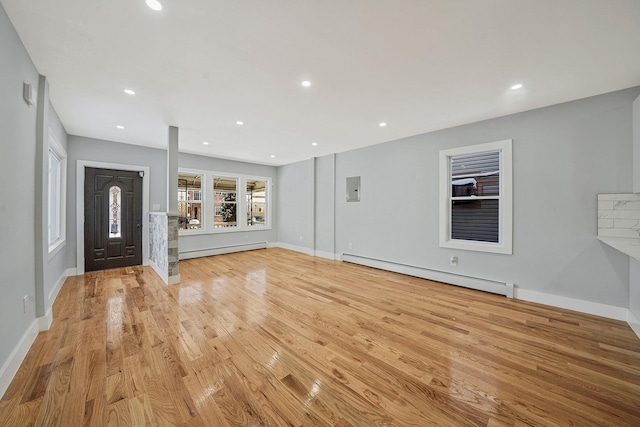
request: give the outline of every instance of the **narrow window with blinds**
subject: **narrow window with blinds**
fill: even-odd
[[[511,140],[441,151],[440,162],[441,175],[440,204],[441,213],[440,228],[440,246],[454,248],[501,253],[512,253],[511,230]]]

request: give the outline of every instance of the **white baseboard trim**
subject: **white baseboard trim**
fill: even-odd
[[[169,285],[179,284],[181,280],[181,278],[180,274],[177,274],[177,275],[169,277],[168,284]]]
[[[320,251],[316,250],[315,252],[314,250],[314,256],[332,260],[341,260],[341,258],[339,254],[329,253],[331,252]]]
[[[52,323],[53,318],[52,313],[52,307],[61,289],[65,282],[68,277],[76,275],[76,268],[68,268],[63,272],[50,292],[48,298],[45,315],[37,318],[38,325],[38,329],[40,332],[49,330]]]
[[[538,303],[551,306],[580,312],[599,316],[617,320],[627,321],[629,310],[626,308],[572,298],[523,289],[517,288],[514,291],[514,297],[521,300]]]
[[[507,284],[502,282],[466,276],[435,270],[375,259],[358,255],[343,253],[342,258],[343,261],[408,275],[425,279],[493,293],[507,296],[508,292]]]
[[[274,242],[269,244],[269,247],[276,248],[281,248],[298,252],[303,253],[310,256],[314,256],[314,252],[313,250],[308,248],[281,242]]]
[[[20,366],[27,354],[31,346],[35,340],[38,334],[38,320],[34,319],[32,323],[9,356],[7,360],[0,369],[0,399],[3,396],[17,372]]]
[[[495,281],[464,276],[450,273],[385,261],[350,254],[342,253],[342,260],[348,262],[422,278],[503,295],[517,299],[580,312],[628,322],[636,334],[640,337],[640,321],[626,308],[561,296],[523,289],[515,287],[510,283],[503,283]]]
[[[638,338],[640,338],[640,317],[637,316],[633,311],[629,309],[627,313],[627,318],[626,320],[627,322]]]
[[[45,316],[39,317],[36,319],[38,323],[38,328],[39,332],[49,331],[48,330],[50,329],[53,319],[52,310],[50,307]]]
[[[244,244],[227,246],[200,250],[187,251],[179,253],[179,259],[182,260],[203,257],[238,252],[261,249],[265,249],[270,246],[267,241],[261,242]]]
[[[48,296],[47,311],[50,311],[57,296],[69,274],[69,270],[76,270],[74,269],[68,269],[63,272],[50,292]]]

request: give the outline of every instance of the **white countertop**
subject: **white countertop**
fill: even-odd
[[[598,236],[599,240],[616,249],[636,259],[636,260],[640,260],[640,238],[632,238],[614,237]]]

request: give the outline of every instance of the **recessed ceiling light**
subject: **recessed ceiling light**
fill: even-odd
[[[301,84],[303,87],[307,87],[311,86],[311,82],[307,80],[303,81],[302,80]]]
[[[116,126],[117,128],[123,130],[121,129],[125,129],[125,127],[121,125],[118,125]]]
[[[523,84],[519,83],[517,84],[512,85],[510,89],[513,90],[517,90],[523,87]]]
[[[135,95],[135,91],[134,91],[130,89],[125,89],[124,92],[129,95]]]
[[[162,6],[160,2],[157,0],[146,0],[146,4],[152,9],[156,11],[158,11],[162,10]]]
[[[273,155],[270,155],[271,158],[275,158],[276,156],[272,154]]]
[[[387,125],[387,123],[386,122],[383,122],[379,123],[379,126],[382,127],[386,127]]]
[[[244,122],[242,121],[236,121],[236,124],[239,125],[244,125]]]
[[[209,142],[205,141],[204,140],[202,144],[205,145],[209,145]]]
[[[316,142],[312,142],[311,144],[312,146],[316,146],[319,144]]]

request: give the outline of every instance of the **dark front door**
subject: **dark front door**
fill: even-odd
[[[85,272],[142,264],[142,179],[137,171],[126,171],[90,168],[85,168],[84,209],[85,222],[84,226],[85,242]]]

